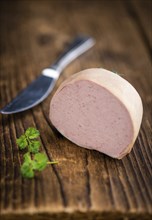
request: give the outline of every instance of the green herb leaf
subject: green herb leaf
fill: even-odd
[[[31,157],[29,152],[28,152],[24,154],[24,162],[28,163],[32,163]]]
[[[23,177],[28,178],[33,178],[35,173],[35,171],[42,171],[47,165],[48,164],[55,164],[59,162],[57,161],[48,161],[48,159],[46,155],[42,153],[38,153],[40,149],[40,142],[37,140],[36,140],[39,136],[40,134],[38,130],[34,128],[30,127],[25,132],[25,134],[21,135],[16,141],[20,149],[23,149],[27,147],[28,152],[24,154],[24,159],[23,163],[21,167],[21,173]]]
[[[33,178],[34,177],[34,173],[33,169],[32,164],[24,162],[21,167],[21,173],[23,177],[28,178]]]
[[[16,142],[20,149],[25,149],[27,146],[28,145],[25,135],[21,135],[16,141]]]
[[[33,165],[33,161],[31,159],[30,153],[29,152],[25,154],[24,157],[24,161],[21,167],[21,173],[23,177],[30,178],[34,177]]]
[[[35,154],[36,152],[37,154],[40,148],[40,142],[35,140],[31,141],[30,140],[29,146],[29,150],[30,152]]]
[[[42,171],[47,165],[48,159],[46,155],[42,153],[38,153],[34,155],[33,168],[35,170]]]
[[[26,130],[25,135],[30,139],[35,139],[35,138],[39,137],[40,133],[38,130],[32,127],[31,127]]]

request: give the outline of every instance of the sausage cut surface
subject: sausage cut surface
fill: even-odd
[[[135,134],[135,129],[132,116],[132,113],[120,97],[113,93],[113,91],[103,83],[97,82],[103,73],[101,69],[91,69],[91,71],[86,70],[74,75],[66,81],[61,85],[52,99],[50,107],[50,118],[53,124],[57,129],[60,133],[79,146],[99,151],[108,155],[115,158],[121,158],[130,151],[132,145],[137,134]],[[109,74],[109,80],[112,84],[110,76],[115,77],[119,79],[121,78],[123,82],[127,83],[127,87],[122,87],[122,84],[120,85],[122,92],[128,88],[128,82],[117,75],[108,71],[107,72],[106,78]],[[93,80],[94,74],[96,73],[97,81]],[[134,88],[130,84],[130,88],[136,93]],[[141,111],[139,115],[141,124]],[[139,104],[137,105],[142,105],[139,98]],[[113,88],[117,85],[113,84]],[[133,105],[138,103],[132,103]]]

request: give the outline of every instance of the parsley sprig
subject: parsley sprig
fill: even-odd
[[[38,139],[39,135],[40,137],[40,132],[36,129],[32,127],[29,127],[25,132],[25,133],[18,138],[16,142],[20,149],[22,150],[26,149],[28,151],[24,154],[24,158],[23,163],[21,167],[21,173],[23,177],[28,178],[33,178],[35,174],[35,171],[41,171],[45,169],[48,164],[56,164],[59,162],[55,161],[49,161],[47,157],[44,153],[40,153],[40,142]]]

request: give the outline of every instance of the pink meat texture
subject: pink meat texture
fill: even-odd
[[[133,86],[119,75],[107,70],[99,68],[94,68],[90,69],[87,69],[73,75],[62,83],[51,100],[49,116],[52,123],[61,134],[77,145],[86,148],[99,151],[111,157],[120,159],[130,152],[138,135],[142,119],[143,109],[141,98]]]

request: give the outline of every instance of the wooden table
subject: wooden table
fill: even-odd
[[[152,219],[152,155],[151,151],[152,141],[152,113],[151,109],[152,93],[152,72],[150,56],[152,43],[150,39],[152,31],[150,9],[152,5],[150,0],[122,0],[92,1],[86,0],[70,1],[65,0],[55,1],[39,0],[35,1],[23,0],[21,1],[1,1],[0,7],[1,21],[1,36],[0,40],[1,46],[0,71],[0,107],[2,107],[15,96],[18,92],[39,75],[42,69],[52,63],[72,38],[79,33],[88,34],[96,39],[96,46],[65,69],[52,93],[43,103],[32,109],[22,113],[11,115],[0,115],[0,149],[1,164],[0,168],[1,174],[1,216],[3,220],[32,219],[46,220],[57,219],[91,219],[95,220],[106,219]],[[62,81],[72,74],[89,67],[101,67],[119,72],[134,86],[142,97],[144,108],[144,117],[138,138],[133,149],[130,154],[121,160],[116,160],[97,152],[83,149],[70,142],[56,131],[51,124],[48,117],[49,105],[52,96]],[[49,159],[59,160],[59,165],[49,166],[37,176],[31,180],[23,179],[20,174],[20,168],[23,158],[23,153],[19,150],[15,141],[29,126],[33,126],[40,130],[41,136],[42,150],[47,154]]]

